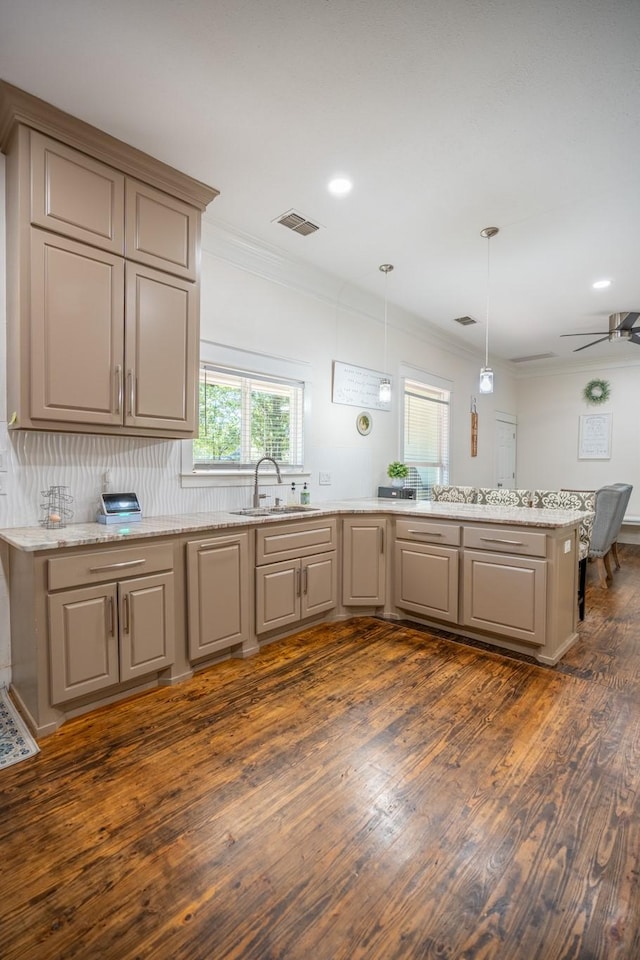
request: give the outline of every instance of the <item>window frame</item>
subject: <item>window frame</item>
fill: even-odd
[[[302,418],[302,434],[303,458],[308,457],[305,438],[309,436],[312,385],[310,375],[310,364],[296,359],[274,356],[232,347],[212,341],[202,340],[200,344],[200,355],[198,367],[198,383],[201,364],[227,368],[240,374],[253,372],[254,376],[286,381],[298,381],[304,384],[304,394]],[[254,465],[231,465],[227,467],[216,467],[210,470],[195,470],[193,454],[193,439],[181,441],[181,487],[246,486],[248,480],[253,480]],[[303,463],[302,468],[285,467],[281,469],[282,476],[294,478],[311,476]]]

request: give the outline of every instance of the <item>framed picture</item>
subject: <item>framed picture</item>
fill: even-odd
[[[359,434],[366,436],[372,431],[372,417],[368,412],[364,411],[356,417],[356,426]]]
[[[612,414],[590,414],[579,416],[579,442],[578,459],[589,460],[610,459],[611,453]]]

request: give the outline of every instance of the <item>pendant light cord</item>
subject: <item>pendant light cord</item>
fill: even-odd
[[[488,368],[489,334],[490,295],[490,254],[491,238],[495,236],[499,232],[499,228],[495,227],[488,227],[481,230],[481,236],[487,240],[487,274],[486,297],[485,339],[485,368]]]
[[[489,326],[490,304],[490,246],[491,248],[490,236],[487,239],[487,274],[486,297],[486,310],[485,333],[485,367],[489,366],[488,360],[489,342]]]

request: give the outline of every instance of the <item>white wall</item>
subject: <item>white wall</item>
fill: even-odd
[[[518,485],[527,488],[563,488],[594,489],[613,482],[623,482],[635,484],[626,515],[640,517],[640,427],[638,398],[640,391],[640,355],[635,362],[633,350],[640,354],[640,348],[630,344],[611,345],[612,360],[610,365],[594,365],[580,370],[526,379],[518,382]],[[579,418],[581,414],[610,413],[612,418],[611,458],[606,460],[578,460]],[[585,386],[592,379],[608,380],[611,386],[610,400],[596,406],[587,404],[582,395]],[[615,359],[615,351],[625,351],[625,366]]]
[[[356,418],[359,408],[331,403],[332,361],[336,359],[379,370],[383,365],[383,303],[273,251],[253,247],[247,255],[248,242],[207,223],[203,232],[201,337],[222,344],[301,361],[309,365],[311,384],[311,428],[306,447],[312,501],[375,495],[378,485],[386,482],[386,465],[399,456],[399,409],[396,401],[392,412],[373,412],[373,432],[365,438],[356,433]],[[52,483],[66,485],[74,499],[74,521],[92,521],[106,468],[110,469],[113,489],[136,489],[146,515],[220,510],[249,504],[250,487],[181,488],[181,442],[175,441],[7,431],[4,376],[0,386],[0,448],[7,451],[6,495],[0,495],[0,528],[38,524],[42,494]],[[395,377],[402,362],[453,381],[452,426],[452,482],[491,485],[494,478],[494,411],[515,412],[515,384],[507,375],[498,374],[496,394],[478,398],[479,420],[478,458],[470,458],[470,396],[477,393],[477,377],[482,358],[451,352],[446,341],[437,342],[421,331],[419,319],[396,311],[389,305],[388,372]],[[10,680],[9,612],[6,549],[0,546],[0,684]],[[5,371],[5,258],[2,250],[0,273],[1,299],[0,370]],[[332,486],[318,486],[318,471],[331,472]],[[0,202],[0,218],[4,224],[4,202]],[[0,177],[4,172],[4,158],[0,156]]]

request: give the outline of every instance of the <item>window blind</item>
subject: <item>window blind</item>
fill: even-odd
[[[450,391],[415,380],[404,379],[403,460],[409,468],[409,476],[407,484],[416,490],[416,496],[423,499],[430,498],[433,483],[449,483],[450,417]]]

